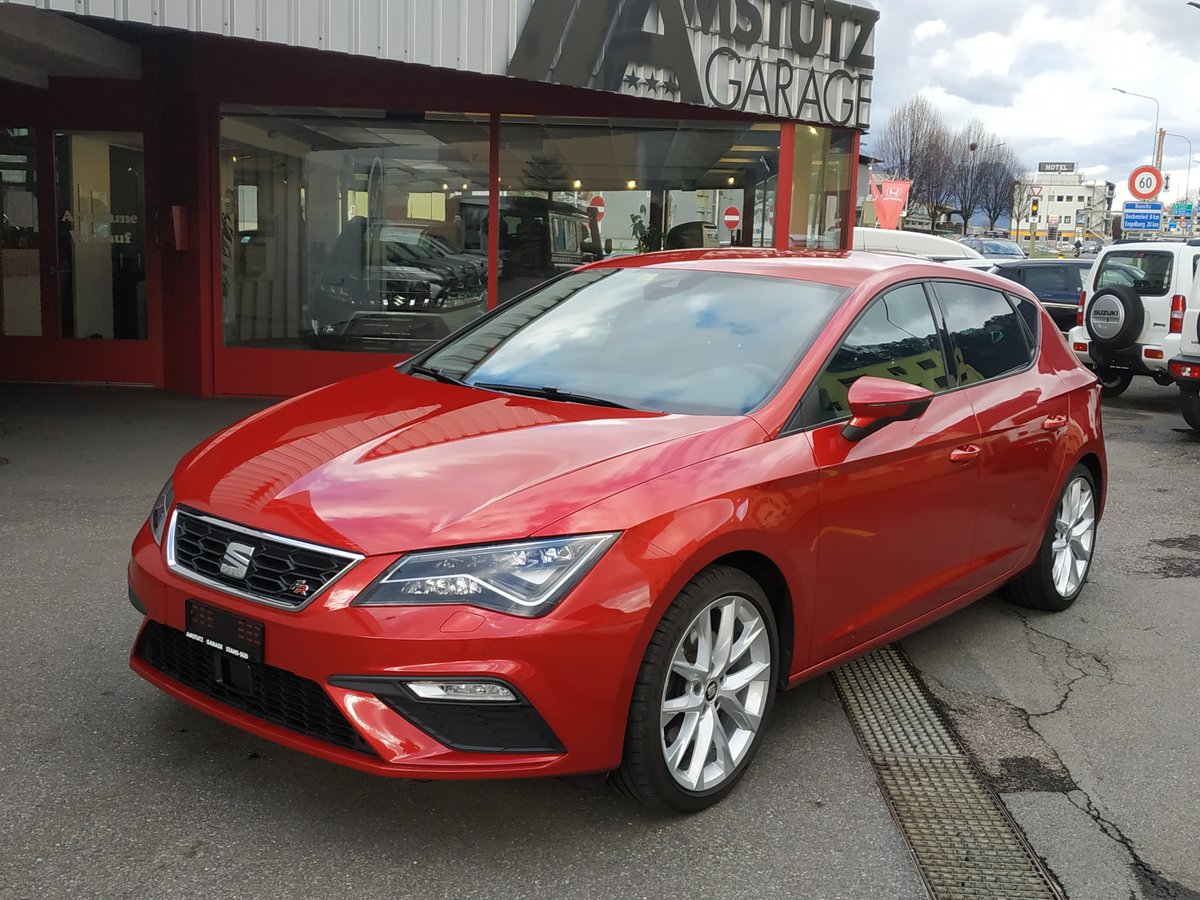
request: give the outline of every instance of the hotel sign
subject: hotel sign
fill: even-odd
[[[862,129],[869,125],[877,10],[838,0],[540,0],[534,0],[507,70],[509,75],[529,79]]]
[[[1074,173],[1076,164],[1073,162],[1039,162],[1038,167],[1039,173]]]

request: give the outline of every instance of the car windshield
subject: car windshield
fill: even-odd
[[[1023,257],[1024,253],[1016,244],[1010,241],[985,241],[980,249],[983,253],[995,256],[1004,256]]]
[[[742,415],[759,406],[792,370],[819,330],[847,293],[845,288],[793,279],[679,269],[629,268],[574,272],[516,300],[462,333],[420,363],[426,367],[473,384],[576,394],[638,409],[702,415]]]

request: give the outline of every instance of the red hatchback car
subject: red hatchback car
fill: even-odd
[[[527,292],[412,360],[285,401],[214,435],[182,459],[135,540],[129,570],[130,598],[145,617],[131,655],[133,670],[176,698],[264,738],[370,773],[429,779],[612,773],[617,786],[649,803],[690,811],[709,805],[731,790],[756,754],[776,692],[923,626],[1004,585],[1020,604],[1060,611],[1075,601],[1086,581],[1104,498],[1106,468],[1098,388],[1028,290],[992,276],[896,256],[719,250],[666,253],[591,265]]]

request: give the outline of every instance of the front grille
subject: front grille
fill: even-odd
[[[188,638],[177,630],[150,620],[146,625],[137,649],[137,656],[157,670],[188,687],[238,710],[304,735],[345,749],[377,757],[373,750],[353,727],[319,684],[282,669],[260,663],[237,660]]]
[[[181,507],[177,512],[171,537],[170,566],[185,575],[248,598],[288,608],[299,608],[314,598],[359,558],[353,554],[320,547],[232,525]],[[221,570],[231,543],[236,543],[252,549],[244,575],[239,576]]]

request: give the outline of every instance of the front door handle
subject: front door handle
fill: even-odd
[[[976,445],[965,445],[951,450],[950,461],[956,463],[970,462],[977,458],[981,453],[981,448]]]
[[[1064,427],[1067,423],[1067,417],[1062,415],[1053,415],[1046,418],[1043,422],[1041,428],[1046,431],[1056,431]]]

